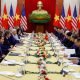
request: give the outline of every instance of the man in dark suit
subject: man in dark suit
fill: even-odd
[[[80,38],[78,38],[75,42],[75,43],[72,47],[73,50],[74,48],[76,52],[77,53],[70,56],[72,57],[79,57],[80,59]]]
[[[4,37],[0,34],[0,62],[5,56],[4,54],[5,52],[3,48]]]
[[[4,37],[4,43],[3,44],[7,50],[8,49],[11,48],[11,45],[8,39],[9,39],[11,35],[9,30],[7,30],[6,32],[5,30]]]
[[[17,40],[11,35],[9,39],[8,39],[10,43],[10,44],[15,45],[19,43],[21,43]]]
[[[62,43],[65,47],[70,48],[73,46],[74,42],[71,41],[71,39],[72,33],[70,32],[68,32],[65,36],[63,40],[62,39]]]
[[[80,38],[76,38],[78,39],[76,40],[74,46],[73,44],[72,49],[75,49],[75,54],[71,54],[70,57],[72,58],[68,58],[75,64],[76,64],[80,65]]]

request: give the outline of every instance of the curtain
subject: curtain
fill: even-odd
[[[53,22],[55,11],[56,0],[41,0],[42,1],[44,6],[43,9],[48,11],[48,12],[51,16],[51,21],[47,24],[45,26],[45,31],[48,30],[46,31],[52,32],[53,30]],[[26,13],[28,25],[28,32],[30,32],[34,30],[35,30],[35,25],[29,22],[29,15],[30,15],[32,11],[37,9],[37,3],[39,0],[25,0],[25,3]]]

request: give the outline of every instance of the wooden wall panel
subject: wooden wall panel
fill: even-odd
[[[20,13],[22,9],[22,5],[25,4],[25,0],[18,0],[18,5],[20,9]]]
[[[57,4],[59,8],[59,12],[61,13],[62,6],[63,4],[63,0],[56,0],[56,4]],[[18,0],[18,5],[20,9],[20,12],[22,10],[22,6],[24,2],[25,4],[25,0]],[[1,0],[0,1],[0,16],[1,14]]]
[[[56,0],[56,4],[57,4],[59,9],[59,13],[61,13],[62,8],[63,4],[63,0]]]
[[[63,0],[56,0],[56,4],[57,4],[59,8],[59,12],[61,13],[63,2]],[[25,0],[18,0],[18,5],[21,11],[22,7],[22,4],[25,3]]]
[[[0,16],[1,14],[1,0],[0,1]]]

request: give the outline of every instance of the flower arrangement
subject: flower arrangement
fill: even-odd
[[[38,50],[36,54],[35,52],[35,57],[43,57],[45,61],[48,56],[46,51]]]

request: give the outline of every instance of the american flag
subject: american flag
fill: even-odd
[[[77,25],[77,13],[76,6],[75,6],[73,14],[72,22],[73,30],[76,31],[78,30]]]
[[[21,19],[20,23],[22,27],[24,30],[25,32],[27,29],[27,20],[25,10],[24,4],[23,6],[21,15]]]
[[[11,5],[9,15],[9,22],[8,20],[9,27],[10,29],[14,28],[14,17],[12,4]]]
[[[65,10],[63,5],[61,16],[60,19],[60,24],[63,29],[67,28],[65,26]]]
[[[0,15],[0,30],[2,27],[2,17]]]

